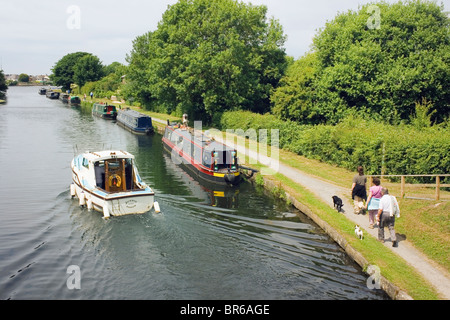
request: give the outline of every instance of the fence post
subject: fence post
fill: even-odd
[[[405,176],[401,176],[401,198],[404,198],[405,196]]]
[[[440,176],[436,176],[436,201],[439,201],[440,199]]]

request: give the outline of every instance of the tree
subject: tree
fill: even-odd
[[[433,115],[435,121],[443,121],[449,112],[450,89],[448,85],[450,78],[450,52],[449,19],[443,11],[443,7],[428,1],[415,0],[390,4],[383,2],[362,6],[358,12],[351,11],[340,14],[332,21],[327,23],[325,27],[314,39],[314,50],[317,54],[318,62],[317,77],[314,83],[316,102],[321,113],[328,121],[337,122],[350,112],[362,112],[372,116],[380,115],[382,119],[392,121],[398,118],[407,120],[415,111],[415,104],[425,99],[431,102],[435,111]],[[377,19],[380,24],[373,23]]]
[[[28,83],[29,81],[29,76],[27,74],[21,73],[18,78],[19,83],[20,82],[23,82]]]
[[[146,99],[152,109],[177,114],[188,113],[192,119],[204,120],[210,122],[219,117],[225,110],[244,109],[262,113],[270,111],[270,94],[282,76],[287,65],[283,47],[285,39],[281,25],[274,19],[270,20],[266,18],[267,8],[233,0],[181,0],[166,11],[156,31],[147,34],[135,41],[132,53],[129,57],[130,64],[129,75],[130,80],[140,87],[139,92],[146,95]],[[135,82],[141,78],[143,82]]]
[[[112,62],[110,65],[104,66],[103,70],[104,76],[106,76],[110,74],[114,73],[118,70],[123,70],[124,65],[118,62]]]
[[[317,53],[311,52],[291,64],[286,71],[286,73],[280,81],[279,85],[271,96],[272,108],[272,113],[282,120],[289,120],[305,124],[319,123],[324,120],[319,111],[315,102],[313,83],[316,77],[317,61]]]
[[[74,73],[73,74],[73,80],[80,88],[87,82],[94,82],[99,80],[103,77],[104,73],[104,68],[101,62],[98,57],[91,54],[87,54],[77,60],[77,61],[73,68]]]
[[[66,55],[58,61],[52,69],[53,74],[52,74],[51,78],[54,84],[58,86],[62,86],[64,90],[70,89],[70,84],[75,83],[74,78],[74,68],[78,61],[80,59],[86,55],[89,55],[89,53],[83,52],[77,52],[71,53]]]
[[[150,43],[152,39],[153,32],[148,32],[145,34],[137,37],[133,42],[133,47],[131,53],[127,55],[126,60],[129,64],[127,69],[126,82],[122,89],[125,96],[129,99],[131,98],[141,103],[146,106],[151,106],[153,101],[150,85],[148,71],[148,67],[152,58],[154,58],[154,53],[150,49]],[[164,110],[159,110],[166,112],[165,108]]]
[[[0,100],[5,100],[6,94],[6,90],[7,92],[8,87],[6,83],[6,80],[4,75],[3,70],[0,69]]]
[[[426,99],[432,107],[429,111],[434,123],[444,121],[449,116],[450,86],[450,49],[449,20],[442,8],[432,2],[415,0],[390,4],[382,2],[364,5],[357,11],[350,11],[339,14],[314,36],[312,52],[301,58],[292,65],[272,96],[272,112],[283,119],[289,119],[305,123],[313,123],[322,122],[337,123],[350,114],[359,113],[365,117],[394,123],[400,120],[409,121],[415,112],[416,104]]]

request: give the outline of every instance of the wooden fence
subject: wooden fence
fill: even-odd
[[[415,188],[424,187],[435,187],[435,201],[439,201],[441,197],[440,194],[440,188],[450,188],[450,184],[441,184],[441,177],[450,177],[450,174],[431,175],[368,175],[369,181],[369,187],[372,183],[372,178],[376,177],[383,178],[387,178],[400,177],[401,181],[401,198],[405,198],[406,192],[405,194],[406,187],[417,187]],[[431,184],[418,184],[420,183],[414,184],[406,184],[405,182],[407,177],[434,177],[436,182]]]

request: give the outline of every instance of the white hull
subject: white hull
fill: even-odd
[[[152,194],[133,196],[132,192],[126,192],[112,195],[108,198],[98,196],[82,188],[75,183],[70,187],[75,189],[75,194],[71,195],[78,198],[80,205],[85,206],[89,209],[103,213],[105,218],[109,218],[109,216],[121,216],[137,214],[143,214],[150,211],[153,207],[154,203],[154,195]],[[141,195],[144,192],[140,192]]]
[[[123,151],[105,151],[97,153],[91,152],[86,153],[74,158],[71,165],[72,171],[72,184],[70,188],[71,196],[79,198],[79,204],[86,207],[90,210],[95,210],[103,213],[105,218],[135,214],[143,214],[150,211],[154,205],[154,193],[152,189],[142,181],[134,164],[134,156]]]

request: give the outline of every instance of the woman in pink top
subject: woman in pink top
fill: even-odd
[[[373,229],[374,228],[375,218],[379,208],[379,202],[382,196],[381,191],[382,187],[380,185],[380,179],[378,178],[373,178],[372,185],[369,190],[369,194],[366,206],[366,210],[370,211],[369,212],[369,228]]]

